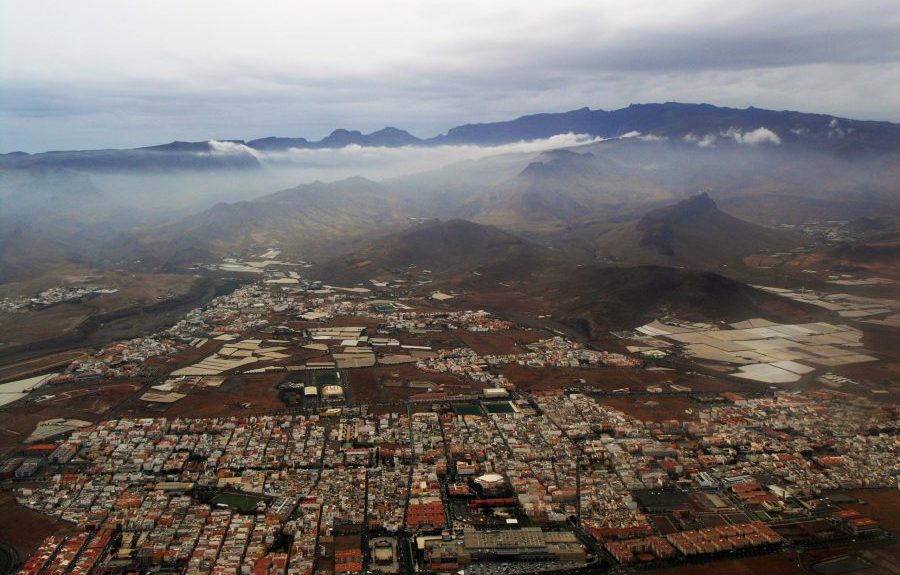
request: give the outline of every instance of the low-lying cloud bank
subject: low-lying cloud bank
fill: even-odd
[[[317,181],[333,181],[358,176],[380,180],[436,169],[458,162],[505,154],[535,154],[547,150],[593,143],[603,139],[581,134],[563,134],[549,138],[497,146],[451,145],[427,147],[410,146],[393,148],[352,146],[336,149],[291,149],[270,152],[257,150],[233,141],[209,141],[210,152],[201,152],[219,157],[253,155],[263,168],[259,170],[206,170],[140,171],[113,173],[91,173],[91,181],[117,204],[154,212],[197,212],[219,202],[233,202],[252,199],[285,189]]]
[[[543,151],[601,142],[603,138],[582,134],[566,133],[544,139],[524,141],[495,146],[459,145],[384,147],[368,147],[353,145],[341,148],[317,149],[290,148],[279,151],[261,151],[236,142],[210,140],[211,153],[219,155],[240,154],[251,154],[265,167],[296,171],[299,184],[317,180],[330,180],[353,176],[361,176],[375,179],[392,177],[440,168],[459,161],[474,160],[494,155],[538,153]]]

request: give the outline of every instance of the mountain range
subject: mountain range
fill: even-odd
[[[274,193],[247,192],[240,201],[224,201],[224,187],[272,190],[264,182],[281,168],[261,164],[258,158],[285,143],[274,140],[242,142],[177,143],[141,149],[138,156],[154,157],[153,170],[166,164],[158,158],[181,158],[176,166],[201,165],[204,157],[223,162],[235,155],[243,159],[225,169],[188,174],[175,170],[131,175],[40,165],[79,157],[79,152],[3,156],[35,164],[27,168],[0,167],[0,282],[32,277],[45,267],[68,261],[168,271],[276,245],[289,258],[334,263],[333,270],[355,270],[371,277],[402,266],[445,260],[445,270],[477,268],[502,269],[501,261],[578,264],[659,265],[718,271],[739,264],[746,255],[795,248],[804,238],[784,228],[843,218],[873,221],[890,232],[900,220],[900,155],[890,145],[898,125],[838,120],[829,116],[717,108],[703,105],[662,104],[631,107],[613,112],[580,110],[564,114],[543,114],[497,124],[470,125],[449,131],[441,142],[475,141],[493,143],[545,136],[566,129],[621,136],[552,148],[512,147],[474,159],[376,181],[360,177],[290,186]],[[483,259],[473,247],[459,263],[440,251],[446,243],[466,245],[469,238],[493,238]],[[367,135],[366,146],[389,141],[402,146],[411,139],[396,129]],[[327,145],[363,141],[359,132],[339,132]],[[128,177],[142,183],[137,199],[121,190]],[[101,157],[106,152],[85,152],[78,161]],[[445,222],[439,231],[421,226],[434,221]],[[260,170],[237,169],[245,159]],[[525,271],[531,268],[516,263],[505,269]],[[201,195],[214,201],[186,202]],[[813,145],[792,145],[807,137]]]
[[[305,184],[247,201],[224,203],[154,226],[144,226],[126,232],[134,258],[168,268],[189,261],[208,260],[272,244],[297,257],[321,261],[349,252],[382,236],[403,232],[416,222],[437,218],[446,221],[462,220],[492,226],[583,261],[608,260],[632,263],[714,269],[738,263],[745,255],[796,248],[801,239],[776,226],[803,222],[805,204],[815,207],[817,217],[840,218],[852,207],[857,216],[898,218],[900,209],[892,200],[898,194],[891,160],[826,159],[823,152],[786,153],[780,149],[760,149],[754,146],[702,148],[686,142],[627,138],[547,151],[503,154],[380,182],[357,177],[326,183]],[[761,203],[772,207],[777,217],[781,204],[795,221],[758,213]],[[717,206],[735,206],[725,212]]]
[[[250,140],[181,142],[131,149],[54,151],[32,154],[17,152],[0,155],[0,169],[60,167],[89,171],[251,169],[260,167],[259,153],[292,149],[328,149],[352,146],[388,147],[458,145],[494,146],[516,142],[543,139],[562,134],[582,134],[599,138],[639,137],[687,141],[702,146],[743,144],[760,145],[782,145],[852,157],[900,153],[900,125],[887,122],[853,120],[826,115],[752,108],[741,109],[669,102],[658,104],[637,104],[611,111],[584,108],[567,112],[529,115],[508,121],[457,126],[436,137],[423,139],[397,128],[389,127],[367,134],[355,130],[337,129],[325,138],[315,141],[300,137],[267,137]]]

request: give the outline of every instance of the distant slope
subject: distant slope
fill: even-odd
[[[485,277],[506,279],[522,277],[539,272],[556,263],[548,252],[498,228],[458,219],[447,221],[431,220],[398,232],[370,240],[365,247],[355,252],[326,261],[316,270],[321,276],[331,280],[358,281],[400,274],[411,267],[430,270],[435,278],[445,279],[477,272]]]
[[[90,176],[59,168],[45,169],[4,170],[0,175],[0,283],[29,279],[51,269],[59,270],[72,263],[81,263],[101,250],[105,242],[112,236],[136,222],[140,216],[136,210],[125,211],[94,185]]]
[[[246,144],[251,148],[268,151],[275,150],[283,150],[291,148],[306,149],[316,149],[339,148],[355,145],[373,147],[395,147],[422,144],[422,140],[405,131],[392,127],[387,127],[369,134],[363,134],[358,131],[351,131],[344,129],[336,129],[328,136],[318,141],[310,141],[305,138],[291,138],[269,137],[253,140]]]
[[[631,137],[542,152],[513,153],[453,164],[445,168],[394,179],[386,183],[406,199],[420,217],[461,218],[524,233],[554,234],[592,222],[619,223],[668,202],[689,197],[701,190],[707,191],[731,212],[766,225],[798,223],[796,218],[804,213],[803,203],[816,208],[808,213],[818,219],[840,219],[851,206],[855,215],[879,216],[891,212],[900,215],[900,204],[895,200],[900,192],[900,156],[852,159],[814,150],[786,150],[782,145],[724,143],[710,147],[680,140]],[[756,202],[762,196],[772,201]]]
[[[824,198],[818,198],[800,195],[796,193],[763,193],[737,196],[720,200],[718,204],[730,213],[742,219],[765,225],[786,224],[797,225],[817,221],[840,220],[863,220],[885,219],[900,220],[900,201],[888,194],[867,194],[863,196],[848,193],[843,195],[833,194]],[[868,231],[861,229],[857,231]]]
[[[594,336],[604,335],[608,330],[632,328],[651,319],[666,315],[701,321],[736,321],[759,316],[771,317],[794,321],[807,321],[816,317],[816,310],[757,290],[737,281],[714,273],[654,266],[618,267],[585,266],[574,269],[566,277],[552,278],[534,287],[554,302],[558,311],[555,317]]]
[[[552,230],[600,213],[608,215],[614,214],[624,205],[644,204],[669,199],[673,195],[636,169],[619,163],[604,156],[567,150],[553,150],[539,155],[514,177],[495,186],[493,190],[464,205],[460,208],[478,222],[531,231]]]
[[[254,169],[259,167],[259,162],[252,154],[236,146],[226,151],[218,150],[209,142],[173,142],[169,144],[133,149],[124,149],[56,151],[33,154],[14,153],[10,154],[0,154],[0,168],[33,169],[63,168],[89,172],[158,171],[169,170],[217,170]],[[239,145],[243,142],[232,142]]]
[[[747,253],[792,247],[793,239],[715,210],[641,216],[705,190],[731,215],[766,225],[864,217],[900,222],[900,153],[895,145],[898,124],[842,120],[829,116],[671,103],[632,106],[611,112],[586,110],[524,117],[514,121],[461,127],[428,142],[392,127],[368,134],[340,129],[316,143],[300,138],[265,138],[248,142],[178,142],[138,149],[0,155],[0,248],[17,255],[5,267],[26,274],[49,253],[51,262],[64,256],[123,264],[137,260],[151,267],[172,266],[220,257],[255,246],[276,244],[291,255],[317,261],[355,250],[364,241],[403,229],[414,219],[462,219],[499,228],[586,262],[595,254],[631,263],[712,268],[731,263]],[[486,145],[544,137],[568,131],[614,138],[559,150],[503,153],[379,183],[357,178],[331,183],[313,183],[249,201],[221,203],[187,218],[178,208],[225,197],[221,180],[235,181],[230,197],[253,197],[241,182],[252,180],[260,189],[277,189],[294,174],[278,162],[267,164],[265,151],[290,147]],[[122,207],[132,201],[127,188],[116,183],[130,178],[149,183],[138,190],[143,208],[162,208],[159,214],[139,214],[135,207],[109,209],[117,201]],[[109,196],[93,194],[82,172],[90,172]],[[158,170],[166,179],[148,178],[143,170]],[[262,168],[239,177],[229,170]],[[42,177],[18,180],[20,171]],[[119,170],[135,174],[92,174]],[[179,170],[218,170],[187,174]],[[65,180],[56,181],[55,173],[66,173]],[[264,176],[277,173],[282,177],[270,180]]]
[[[0,219],[0,284],[27,279],[40,275],[50,268],[61,268],[69,259],[69,253],[64,242],[50,237],[46,233],[27,222],[5,217]]]
[[[408,221],[402,205],[380,184],[363,178],[351,178],[337,182],[302,185],[250,201],[218,204],[209,209],[171,224],[138,230],[135,234],[138,252],[144,257],[156,260],[158,265],[172,265],[194,261],[198,258],[211,258],[256,247],[276,245],[296,256],[317,259],[334,250],[333,244],[380,230],[398,229]]]
[[[609,258],[629,263],[680,265],[703,269],[736,263],[744,256],[757,252],[783,250],[797,245],[799,239],[784,231],[767,228],[741,220],[721,211],[705,192],[686,200],[651,211],[636,222],[621,225],[601,235],[596,242],[596,254],[602,258]]]
[[[767,110],[754,108],[738,109],[702,104],[668,103],[633,104],[625,108],[609,111],[585,108],[562,113],[549,113],[525,116],[509,121],[459,126],[434,139],[438,143],[494,145],[524,140],[540,139],[563,133],[578,133],[608,138],[621,136],[634,132],[663,138],[702,141],[707,137],[727,143],[764,127],[785,144],[828,151],[840,154],[893,153],[900,151],[900,124],[852,120],[820,114]],[[756,132],[756,139],[765,134]]]

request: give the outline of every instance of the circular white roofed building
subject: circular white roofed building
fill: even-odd
[[[503,475],[496,473],[487,473],[475,478],[474,481],[481,489],[484,494],[488,495],[501,492],[506,489],[506,480]]]

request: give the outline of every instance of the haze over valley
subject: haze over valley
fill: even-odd
[[[895,2],[649,1],[469,2],[217,3],[0,0],[0,511],[0,575],[628,575],[807,575],[896,573],[900,558],[900,435],[900,11]]]

